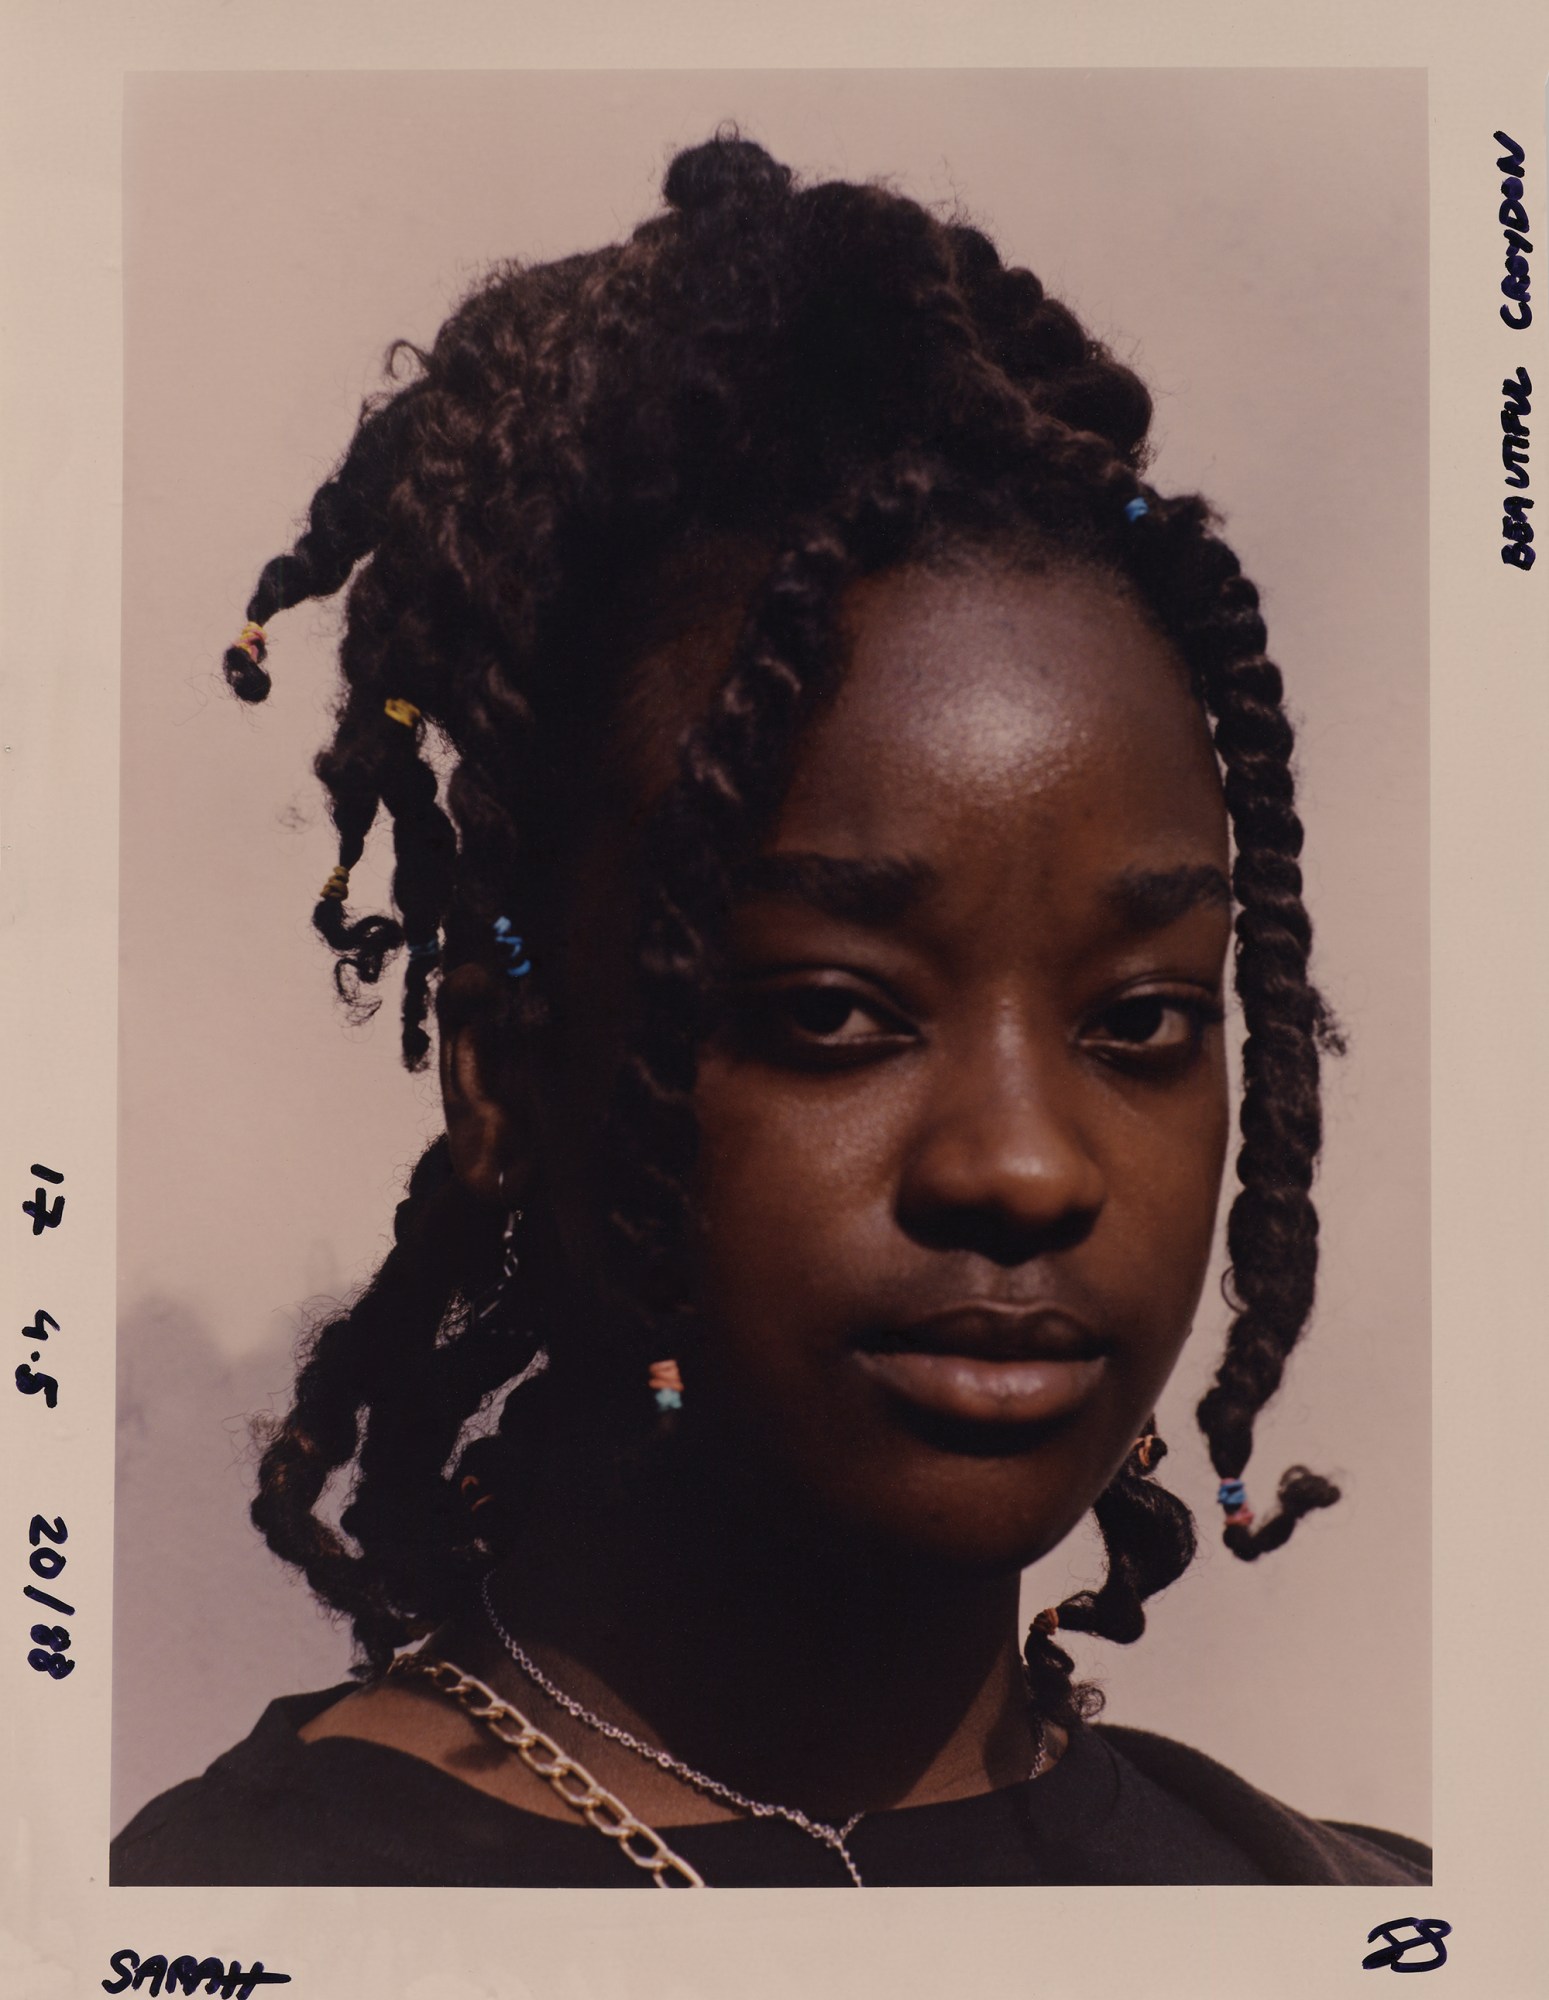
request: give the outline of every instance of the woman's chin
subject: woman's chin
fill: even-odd
[[[1025,1512],[1003,1517],[990,1511],[965,1517],[952,1513],[917,1520],[895,1517],[886,1524],[887,1538],[901,1562],[924,1574],[978,1578],[1017,1575],[1059,1547],[1076,1524],[1063,1508],[1057,1518],[1031,1517]]]
[[[952,1467],[952,1475],[935,1481],[909,1480],[877,1490],[810,1495],[807,1504],[781,1508],[769,1537],[818,1569],[850,1574],[873,1587],[892,1577],[905,1589],[933,1578],[938,1584],[1015,1575],[1051,1552],[1071,1533],[1095,1495],[1074,1503],[1067,1489],[991,1476],[965,1479],[962,1467]]]

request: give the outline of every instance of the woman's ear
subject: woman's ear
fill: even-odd
[[[460,1179],[477,1197],[504,1208],[519,1203],[529,1174],[529,1120],[521,1116],[520,1091],[508,1065],[496,1061],[494,1044],[498,996],[495,980],[484,967],[463,964],[443,979],[437,1001],[440,1050],[440,1077],[452,1164]]]

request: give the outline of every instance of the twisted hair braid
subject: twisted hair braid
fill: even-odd
[[[503,1324],[480,1325],[471,1307],[495,1273],[495,1245],[488,1212],[471,1199],[453,1172],[444,1136],[429,1147],[415,1168],[395,1221],[395,1245],[362,1297],[312,1335],[295,1387],[293,1408],[267,1439],[252,1517],[275,1552],[300,1569],[319,1598],[351,1619],[366,1667],[380,1672],[395,1649],[448,1613],[486,1562],[444,1467],[468,1415],[532,1359],[535,1341]],[[353,1491],[339,1518],[343,1536],[317,1517],[316,1506],[331,1475],[353,1461],[358,1465]],[[451,1322],[455,1338],[437,1339]]]
[[[988,236],[879,187],[803,186],[761,149],[727,131],[672,162],[665,209],[621,244],[545,266],[503,265],[453,313],[397,394],[368,406],[341,466],[314,498],[304,534],[261,572],[249,619],[349,586],[337,729],[317,763],[349,869],[382,807],[394,827],[393,914],[351,915],[333,894],[313,914],[353,1001],[409,941],[402,1047],[411,1067],[429,1052],[425,1020],[439,973],[472,962],[500,971],[490,926],[515,918],[539,968],[531,981],[499,980],[504,1034],[521,1036],[543,1018],[543,971],[580,790],[642,648],[639,605],[620,580],[654,576],[693,537],[741,540],[772,552],[729,664],[646,827],[634,1026],[609,1110],[607,1206],[626,1284],[650,1316],[692,1219],[695,1074],[737,862],[754,851],[778,806],[805,726],[839,680],[843,592],[861,574],[959,549],[1086,566],[1131,594],[1180,651],[1213,727],[1234,839],[1235,977],[1247,1028],[1237,1194],[1227,1223],[1235,1314],[1218,1377],[1198,1412],[1218,1474],[1235,1479],[1311,1307],[1315,1278],[1319,1055],[1338,1035],[1309,977],[1289,726],[1254,594],[1202,501],[1142,487],[1152,403],[1145,389],[1029,271],[1006,268]],[[369,1662],[461,1598],[475,1543],[456,1506],[459,1428],[475,1406],[520,1370],[521,1347],[484,1338],[467,1306],[496,1266],[494,1222],[449,1180],[444,1148],[431,1148],[411,1179],[394,1249],[367,1293],[311,1343],[291,1411],[265,1455],[254,1519],[325,1601],[350,1617]],[[1185,1569],[1195,1546],[1188,1510],[1131,1463],[1097,1502],[1108,1580],[1061,1606],[1062,1623],[1127,1642],[1144,1627],[1143,1601]],[[1228,1524],[1227,1546],[1251,1560],[1335,1490],[1295,1467],[1265,1525]],[[1055,1719],[1081,1710],[1064,1649],[1035,1631],[1026,1657],[1040,1711]],[[328,1477],[354,1465],[348,1546],[315,1512]],[[227,675],[243,700],[268,693],[261,638],[226,654]],[[486,1471],[518,1449],[525,1420],[513,1397],[499,1431],[463,1456]],[[425,752],[431,734],[449,754],[444,791]],[[412,729],[383,713],[390,698],[420,711]]]
[[[1341,1051],[1341,1031],[1308,975],[1312,928],[1301,897],[1303,828],[1294,806],[1293,732],[1283,707],[1283,679],[1268,657],[1257,592],[1231,550],[1213,533],[1210,509],[1194,495],[1165,504],[1152,494],[1128,549],[1130,572],[1194,671],[1199,696],[1212,718],[1234,844],[1235,984],[1246,1027],[1237,1176],[1242,1187],[1227,1216],[1228,1291],[1235,1310],[1222,1363],[1196,1414],[1221,1480],[1238,1479],[1252,1451],[1254,1417],[1274,1393],[1313,1307],[1319,1223],[1310,1192],[1321,1143],[1320,1050]],[[1104,1586],[1060,1605],[1060,1625],[1129,1644],[1144,1631],[1143,1601],[1183,1573],[1196,1552],[1192,1517],[1176,1498],[1149,1484],[1132,1457],[1094,1509],[1108,1558]],[[1292,1466],[1278,1481],[1275,1510],[1260,1523],[1229,1517],[1222,1538],[1235,1557],[1249,1561],[1284,1544],[1302,1515],[1338,1502],[1338,1486],[1303,1466]],[[1034,1630],[1029,1655],[1053,1641]]]
[[[1313,932],[1302,898],[1303,827],[1294,806],[1293,731],[1283,708],[1283,677],[1268,656],[1258,594],[1229,548],[1212,531],[1209,509],[1192,497],[1165,510],[1149,558],[1164,614],[1197,675],[1214,731],[1235,847],[1232,881],[1236,906],[1234,976],[1245,1024],[1237,1195],[1228,1215],[1229,1294],[1236,1310],[1222,1363],[1197,1412],[1221,1480],[1238,1479],[1251,1454],[1254,1417],[1278,1386],[1312,1308],[1317,1268],[1318,1218],[1310,1193],[1321,1143],[1320,1052],[1342,1050],[1341,1031],[1307,973]],[[1281,1478],[1276,1511],[1257,1528],[1229,1521],[1223,1537],[1234,1554],[1247,1561],[1284,1542],[1303,1513],[1337,1502],[1339,1491],[1327,1480],[1298,1466]]]
[[[1151,1463],[1142,1462],[1138,1447],[1129,1454],[1115,1479],[1098,1499],[1094,1511],[1108,1556],[1107,1574],[1099,1590],[1078,1592],[1058,1605],[1060,1629],[1089,1631],[1126,1645],[1139,1638],[1145,1629],[1144,1600],[1176,1579],[1196,1553],[1192,1518],[1179,1500],[1151,1477],[1168,1448],[1151,1429]]]
[[[452,1292],[451,1279],[439,1252],[453,1237],[438,1225],[461,1205],[459,1191],[450,1174],[447,1143],[442,1139],[421,1158],[396,1217],[395,1244],[370,1287],[350,1310],[324,1325],[312,1336],[296,1381],[292,1409],[266,1442],[253,1518],[275,1552],[302,1570],[315,1595],[352,1619],[359,1644],[367,1653],[379,1653],[386,1609],[376,1568],[366,1555],[353,1555],[340,1535],[317,1517],[315,1507],[331,1474],[355,1459],[362,1411],[369,1410],[384,1375],[427,1320],[441,1318]]]
[[[372,400],[366,404],[349,449],[337,472],[317,490],[310,505],[307,527],[289,551],[265,564],[246,609],[247,620],[261,628],[276,613],[310,598],[332,595],[344,586],[355,564],[374,547],[385,514],[388,491],[398,466],[401,436],[412,409],[412,393]],[[251,703],[263,701],[272,683],[264,667],[262,640],[255,656],[239,645],[227,649],[222,663],[229,683],[239,699]]]
[[[1074,1661],[1053,1636],[1056,1630],[1088,1632],[1121,1644],[1134,1643],[1146,1630],[1145,1600],[1181,1576],[1196,1552],[1194,1522],[1188,1508],[1152,1476],[1169,1449],[1150,1418],[1145,1432],[1093,1509],[1107,1558],[1105,1579],[1099,1589],[1079,1591],[1033,1621],[1024,1650],[1024,1661],[1038,1711],[1067,1726],[1078,1716],[1089,1717],[1101,1711],[1103,1697],[1095,1686],[1070,1684]]]
[[[929,469],[909,456],[868,473],[830,513],[799,528],[775,562],[729,670],[704,716],[682,746],[678,782],[662,800],[647,835],[650,885],[640,947],[637,1030],[616,1087],[612,1124],[620,1167],[610,1219],[636,1271],[659,1264],[676,1246],[689,1215],[689,1181],[698,1147],[692,1099],[718,940],[737,864],[751,853],[779,802],[798,732],[833,685],[839,668],[838,604],[849,582],[900,557],[912,541],[930,485]]]

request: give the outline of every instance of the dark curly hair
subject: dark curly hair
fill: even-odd
[[[402,1044],[410,1068],[424,1064],[433,983],[468,962],[504,969],[492,925],[515,911],[538,971],[500,988],[496,1042],[510,1049],[542,1024],[544,940],[553,935],[578,746],[594,745],[619,696],[640,580],[663,576],[684,549],[743,541],[766,552],[733,656],[645,830],[636,1012],[608,1123],[608,1212],[624,1290],[644,1301],[682,1234],[696,1139],[692,1097],[730,883],[777,811],[801,730],[842,672],[837,607],[853,579],[935,551],[1008,549],[1029,561],[1083,564],[1123,587],[1179,650],[1213,730],[1234,841],[1235,980],[1246,1027],[1237,1192],[1228,1225],[1233,1321],[1220,1369],[1197,1414],[1220,1478],[1236,1480],[1313,1301],[1319,1224],[1309,1192],[1320,1144],[1319,1058],[1338,1034],[1307,974],[1310,940],[1281,674],[1267,657],[1258,597],[1200,497],[1161,495],[1142,481],[1151,398],[1029,270],[1005,267],[988,236],[877,185],[802,185],[757,146],[726,130],[671,162],[662,212],[620,244],[543,266],[502,265],[451,316],[429,350],[394,348],[411,379],[367,405],[342,464],[314,496],[304,533],[263,570],[225,672],[245,702],[268,693],[263,625],[284,608],[349,587],[336,732],[318,759],[347,872],[382,807],[393,824],[395,916],[349,914],[338,873],[314,913],[351,1004],[368,1008],[388,957],[408,945]],[[354,1629],[364,1672],[463,1605],[500,1539],[519,1531],[524,1428],[541,1422],[541,1394],[508,1397],[499,1431],[458,1450],[470,1418],[532,1361],[532,1343],[475,1306],[499,1267],[498,1216],[454,1177],[444,1137],[418,1163],[397,1216],[395,1246],[363,1297],[312,1336],[289,1414],[268,1439],[253,1516],[269,1542]],[[1109,1562],[1106,1583],[1059,1606],[1057,1625],[1129,1642],[1144,1628],[1143,1599],[1181,1574],[1195,1551],[1192,1517],[1134,1453],[1095,1507]],[[1248,1561],[1285,1540],[1301,1514],[1339,1495],[1297,1466],[1265,1522],[1228,1521],[1226,1546]],[[1044,1614],[1025,1649],[1034,1702],[1048,1721],[1091,1710]],[[337,1474],[351,1482],[339,1534],[317,1510]],[[499,1500],[472,1521],[459,1490],[477,1475]]]

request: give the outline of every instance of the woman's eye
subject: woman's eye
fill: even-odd
[[[779,1004],[788,1022],[801,1033],[823,1040],[851,1039],[865,1031],[868,1022],[854,996],[840,989],[819,987],[810,989],[797,989],[781,997]]]
[[[1128,996],[1111,1005],[1100,1016],[1089,1039],[1121,1060],[1183,1058],[1198,1052],[1208,1028],[1221,1022],[1225,1013],[1219,1002],[1202,994],[1149,993]]]
[[[822,983],[751,989],[740,996],[733,1008],[739,1039],[755,1054],[768,1059],[793,1061],[858,1058],[895,1045],[907,1037],[908,1031],[884,1005],[848,987]]]

